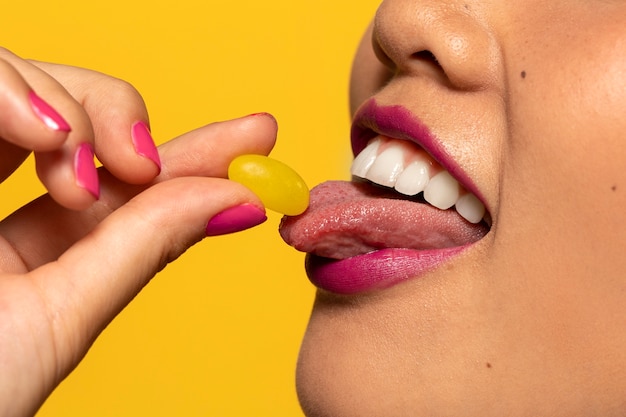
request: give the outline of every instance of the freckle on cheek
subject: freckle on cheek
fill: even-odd
[[[526,71],[522,71],[521,74],[520,73],[522,79],[526,78]]]

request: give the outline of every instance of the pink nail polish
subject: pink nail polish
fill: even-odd
[[[147,158],[154,162],[160,170],[161,168],[161,163],[157,148],[154,142],[146,123],[141,121],[134,123],[131,129],[131,137],[136,151],[139,155]]]
[[[71,128],[67,122],[61,117],[59,113],[55,110],[35,93],[32,90],[29,94],[29,99],[33,110],[38,117],[52,130],[66,132],[70,132]]]
[[[229,208],[215,215],[207,224],[206,231],[206,236],[214,236],[227,234],[241,231],[253,227],[262,223],[267,220],[267,216],[262,210],[251,204],[243,204],[241,205]]]
[[[97,199],[99,198],[100,190],[97,170],[94,163],[94,151],[90,143],[83,143],[77,148],[74,159],[74,166],[76,182],[78,186],[87,190]]]

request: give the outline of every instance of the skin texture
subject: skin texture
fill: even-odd
[[[101,331],[163,267],[204,237],[207,222],[220,212],[244,204],[250,204],[264,211],[261,201],[243,186],[226,179],[229,163],[240,154],[268,154],[276,141],[277,124],[272,116],[263,114],[208,125],[182,135],[159,146],[161,167],[135,150],[131,136],[132,126],[138,121],[147,122],[147,112],[139,93],[125,82],[89,70],[22,60],[8,51],[0,50],[0,178],[7,179],[32,151],[36,156],[38,174],[50,193],[15,211],[0,223],[0,406],[1,416],[33,416],[47,396],[77,365]],[[73,173],[73,152],[80,141],[93,144],[97,156],[103,165],[99,170],[100,197],[98,201],[86,190],[77,186]],[[70,133],[49,129],[33,112],[28,99],[31,88],[60,113],[72,128]]]
[[[512,416],[614,416],[626,414],[626,313],[624,302],[626,295],[626,214],[626,145],[626,75],[623,58],[626,54],[626,3],[619,1],[482,1],[384,0],[356,55],[351,88],[352,111],[373,94],[380,105],[402,105],[422,120],[476,184],[494,221],[490,234],[461,256],[426,275],[382,291],[345,298],[319,291],[301,351],[297,375],[298,392],[306,416]]]

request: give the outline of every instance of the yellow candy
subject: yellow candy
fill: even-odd
[[[283,163],[271,158],[261,155],[242,155],[232,161],[228,169],[228,178],[245,186],[258,196],[266,207],[283,214],[290,215],[298,215],[305,211],[309,203],[309,191],[304,181],[294,170]]]

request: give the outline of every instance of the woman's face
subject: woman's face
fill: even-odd
[[[626,414],[626,108],[626,2],[621,0],[487,1],[384,0],[356,55],[350,92],[355,119],[352,148],[358,153],[369,142],[377,142],[354,170],[384,187],[359,179],[352,183],[331,182],[313,192],[311,209],[305,215],[285,220],[282,232],[288,242],[310,254],[307,267],[310,278],[320,288],[301,351],[297,376],[298,391],[305,412],[311,416],[374,416],[545,415],[556,416]],[[420,167],[402,186],[418,191],[417,177],[425,172],[430,183],[442,171],[457,180],[433,187],[434,198],[409,198],[393,190],[398,173],[416,161]],[[465,196],[472,201],[467,208],[441,210],[427,202]]]

